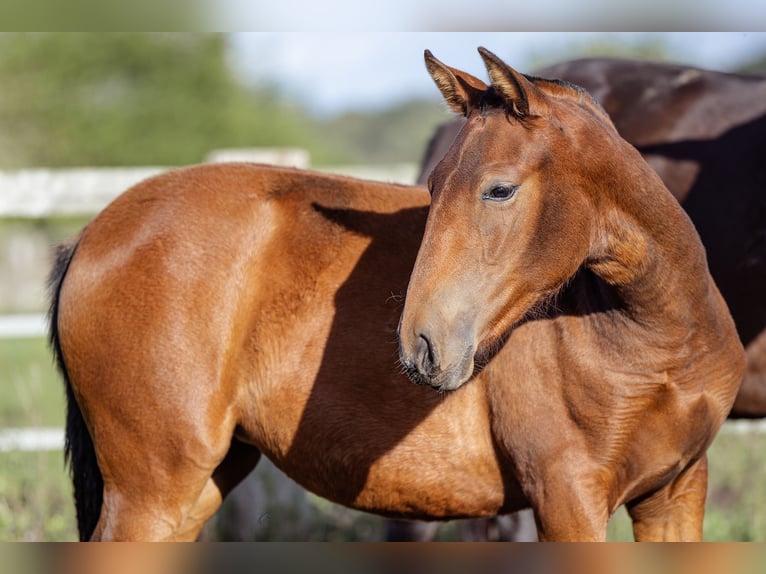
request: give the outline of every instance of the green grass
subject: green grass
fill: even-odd
[[[38,540],[57,541],[77,539],[70,483],[64,467],[62,452],[37,452],[33,453],[12,452],[0,454],[0,541]],[[65,403],[63,385],[53,365],[52,356],[43,337],[26,339],[0,339],[0,364],[4,365],[0,373],[0,428],[17,427],[62,427],[65,419]]]
[[[0,453],[0,541],[23,540],[73,540],[77,538],[69,478],[64,468],[62,452],[30,453]],[[704,535],[707,541],[766,541],[766,435],[720,434],[709,451],[710,473]],[[63,388],[44,338],[0,341],[0,427],[63,426],[65,407]],[[383,532],[381,519],[341,508],[310,496],[312,515],[324,521],[312,535],[312,539],[357,540],[369,537],[379,539]],[[628,516],[621,508],[610,521],[607,538],[614,541],[633,540]],[[448,524],[440,530],[440,539],[451,540],[456,536],[455,525]]]
[[[77,540],[74,506],[72,502],[71,485],[63,464],[63,454],[59,452],[39,452],[29,453],[14,452],[0,454],[0,541],[72,541]]]
[[[705,538],[711,540],[766,541],[766,459],[766,435],[746,435],[742,436],[722,434],[718,437],[711,448],[709,456],[710,466],[707,512],[705,522]]]
[[[47,426],[62,427],[65,419],[65,402],[63,385],[54,365],[52,355],[44,338],[31,338],[27,339],[0,339],[0,365],[4,366],[0,372],[0,428],[9,427],[30,427]]]

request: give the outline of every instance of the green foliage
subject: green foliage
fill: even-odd
[[[226,38],[220,34],[77,33],[11,34],[0,34],[0,157],[0,167],[95,165],[177,165],[201,161],[209,150],[222,147],[263,146],[313,146],[314,133],[302,111],[280,103],[274,93],[268,89],[248,90],[239,83],[225,60]]]
[[[419,162],[434,127],[449,118],[440,102],[407,101],[377,113],[348,113],[331,119],[317,119],[269,85],[246,86],[228,65],[226,34],[192,33],[52,33],[0,33],[0,169],[36,166],[62,166],[180,165],[201,162],[211,149],[235,147],[301,147],[308,150],[315,165],[366,163]],[[577,57],[605,55],[664,60],[671,55],[660,36],[638,36],[634,41],[606,38],[575,41],[561,49],[532,53],[530,69]],[[755,61],[744,70],[750,72],[766,71],[763,61]]]
[[[740,73],[750,74],[757,75],[766,75],[766,55],[763,55],[741,66],[736,71]]]
[[[707,510],[705,520],[705,539],[712,540],[762,541],[766,539],[766,490],[763,479],[766,472],[766,459],[763,455],[766,444],[766,438],[762,435],[743,435],[721,434],[716,439],[709,452],[709,482]]]
[[[72,498],[72,486],[64,466],[63,451],[48,452],[0,452],[0,541],[71,541],[77,539],[75,513]],[[3,366],[0,382],[0,429],[11,427],[63,427],[65,416],[63,386],[54,368],[51,355],[43,338],[26,339],[0,339],[0,362]]]
[[[413,100],[395,106],[376,114],[346,113],[323,123],[323,129],[328,141],[343,151],[347,162],[372,163],[419,162],[425,152],[427,144],[437,125],[449,120],[450,116],[444,105],[436,101],[423,101]]]
[[[247,87],[227,64],[227,37],[222,34],[167,33],[2,33],[0,41],[0,169],[34,166],[59,167],[71,166],[178,165],[201,162],[211,149],[238,147],[300,147],[309,150],[313,164],[418,161],[433,127],[447,117],[437,103],[411,102],[377,114],[350,114],[329,120],[314,119],[300,107],[287,101],[271,86]]]

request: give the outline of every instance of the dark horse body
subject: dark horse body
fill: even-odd
[[[604,539],[607,516],[627,503],[638,539],[699,539],[706,487],[706,450],[731,406],[743,370],[742,349],[725,306],[707,272],[700,241],[675,201],[650,201],[651,212],[674,223],[668,232],[635,227],[602,229],[608,249],[583,266],[569,249],[584,238],[566,224],[529,240],[545,240],[529,272],[532,290],[521,299],[537,311],[523,319],[504,344],[490,336],[482,370],[472,373],[464,361],[441,376],[454,345],[443,342],[435,355],[437,321],[431,322],[427,349],[411,335],[423,315],[423,288],[451,284],[426,279],[439,268],[423,262],[425,247],[434,254],[433,213],[426,190],[254,165],[210,165],[174,171],[134,186],[101,212],[59,256],[51,278],[51,339],[68,386],[67,446],[71,458],[80,532],[83,539],[193,539],[232,487],[254,467],[262,453],[303,486],[335,502],[392,517],[426,519],[490,516],[532,506],[543,539]],[[543,82],[540,87],[569,130],[590,129],[614,142],[620,141],[599,110],[578,92],[560,91]],[[623,283],[645,268],[631,244],[648,245],[646,267],[666,279],[664,297],[679,296],[659,313],[637,307]],[[660,182],[633,157],[613,159],[653,192]],[[410,383],[397,363],[397,322],[402,317],[402,364],[413,379],[456,391],[440,393]],[[544,298],[563,265],[567,272],[555,306],[537,307],[537,292]],[[686,250],[681,268],[660,264],[671,239]],[[520,140],[532,155],[547,152],[545,143]],[[443,254],[459,254],[459,244],[451,240]],[[481,260],[498,255],[490,243]],[[479,314],[497,308],[500,297]],[[404,311],[400,296],[408,289]]]
[[[710,271],[728,304],[747,354],[747,371],[731,414],[735,417],[766,417],[766,160],[766,78],[710,71],[682,65],[608,58],[569,61],[536,71],[540,77],[562,79],[584,87],[604,107],[621,135],[638,149],[690,216],[706,249]],[[432,139],[424,159],[418,181],[424,184],[433,168],[443,157],[464,122],[460,119],[441,126]]]

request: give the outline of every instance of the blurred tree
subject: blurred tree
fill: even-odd
[[[661,37],[654,36],[638,37],[632,40],[626,40],[621,38],[604,36],[600,38],[573,42],[562,50],[548,49],[544,52],[532,53],[530,59],[533,69],[569,60],[590,57],[617,57],[659,61],[665,61],[671,58],[666,45]]]
[[[741,73],[759,75],[766,75],[766,54],[764,54],[741,66],[737,70],[737,72]]]
[[[349,113],[333,118],[314,118],[271,86],[247,87],[228,65],[226,34],[181,33],[52,33],[0,33],[0,169],[40,166],[182,165],[201,161],[212,148],[289,146],[308,149],[313,164],[354,163],[419,162],[434,127],[449,117],[438,100],[402,102],[380,112]]]
[[[201,161],[209,150],[222,147],[279,146],[309,147],[313,155],[332,157],[332,151],[318,145],[317,129],[300,109],[281,103],[273,89],[248,90],[240,84],[226,63],[226,37],[220,34],[138,33],[2,33],[0,41],[0,168],[12,168],[34,165],[59,166],[84,165],[177,165]]]
[[[448,120],[451,116],[444,105],[435,98],[431,101],[411,100],[375,113],[347,113],[322,122],[328,143],[338,149],[342,149],[348,162],[369,163],[419,162],[424,154],[427,144],[437,125]]]

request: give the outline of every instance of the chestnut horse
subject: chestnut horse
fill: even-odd
[[[613,58],[588,58],[564,62],[535,71],[536,75],[568,81],[585,88],[606,110],[621,136],[638,149],[690,216],[705,246],[711,273],[727,303],[746,351],[747,369],[729,417],[766,417],[766,251],[763,244],[766,239],[766,164],[761,156],[766,144],[766,77],[718,72],[676,64]],[[417,182],[425,185],[432,170],[443,157],[465,121],[459,118],[438,127],[428,145]],[[535,526],[525,513],[510,522],[508,517],[501,518],[500,530],[502,538],[529,539]],[[435,534],[434,525],[402,524],[391,528],[399,539],[428,539]],[[471,538],[483,529],[474,524],[468,531]]]
[[[764,246],[766,239],[766,165],[762,158],[766,146],[766,77],[718,72],[674,64],[610,58],[589,58],[560,63],[536,71],[539,76],[566,80],[585,88],[606,110],[621,136],[637,148],[690,216],[705,246],[711,273],[726,300],[742,341],[746,348],[747,364],[746,374],[730,415],[734,417],[766,417],[766,250]],[[465,121],[457,119],[439,127],[430,141],[417,182],[424,184],[434,167],[441,159]]]
[[[506,100],[498,80],[491,89],[468,75],[447,68],[428,55],[428,69],[455,107],[461,99],[475,121],[511,136],[513,147],[491,143],[492,131],[469,130],[441,165],[432,206],[426,190],[268,166],[211,164],[172,171],[132,187],[103,210],[73,241],[60,249],[51,277],[50,338],[68,389],[67,439],[81,539],[101,540],[193,539],[224,497],[265,455],[301,485],[334,502],[395,518],[436,519],[497,515],[532,506],[543,540],[604,539],[607,516],[624,502],[634,516],[636,539],[699,539],[705,498],[706,450],[733,402],[743,366],[741,346],[725,306],[710,278],[698,238],[679,207],[659,193],[636,193],[662,186],[636,153],[628,154],[605,115],[582,91],[548,82],[524,80],[524,100]],[[410,354],[412,328],[428,311],[418,301],[427,294],[426,276],[442,266],[435,230],[455,258],[434,287],[452,296],[456,270],[475,264],[462,258],[479,245],[479,265],[490,265],[492,276],[464,276],[463,291],[479,294],[479,281],[506,280],[510,266],[524,260],[526,280],[510,286],[517,303],[497,317],[496,328],[527,305],[514,328],[484,339],[483,371],[463,366],[456,378],[447,359],[454,348],[435,321]],[[456,249],[455,232],[443,227],[448,217],[465,218],[474,208],[442,187],[481,179],[487,168],[475,159],[510,150],[491,167],[496,173],[533,174],[515,191],[528,219],[512,218],[502,184],[487,190],[487,228],[464,228],[464,250]],[[403,367],[419,382],[434,383],[442,392],[410,384],[397,361],[397,324],[401,317]],[[484,319],[507,293],[487,291],[475,315]],[[523,78],[485,53],[491,74]],[[491,235],[497,214],[505,213],[513,234]],[[436,301],[431,319],[449,320],[452,310]],[[418,257],[404,308],[402,300],[417,253]],[[672,221],[668,228],[646,221]]]
[[[533,509],[542,539],[601,538],[614,505],[626,502],[637,538],[696,537],[701,531],[706,440],[699,442],[700,433],[723,420],[731,407],[742,373],[742,348],[724,302],[708,273],[704,250],[691,221],[643,158],[618,134],[607,114],[583,90],[566,83],[527,78],[511,69],[490,52],[480,49],[492,81],[490,86],[427,55],[428,68],[449,106],[468,119],[429,179],[432,201],[422,244],[409,283],[400,328],[400,359],[412,381],[447,392],[459,389],[480,371],[501,368],[509,383],[487,387],[491,412],[500,419],[493,427],[498,450],[512,461],[516,478]],[[515,362],[488,361],[500,349],[513,351]],[[643,467],[648,458],[665,463]],[[542,428],[540,420],[556,421]]]

